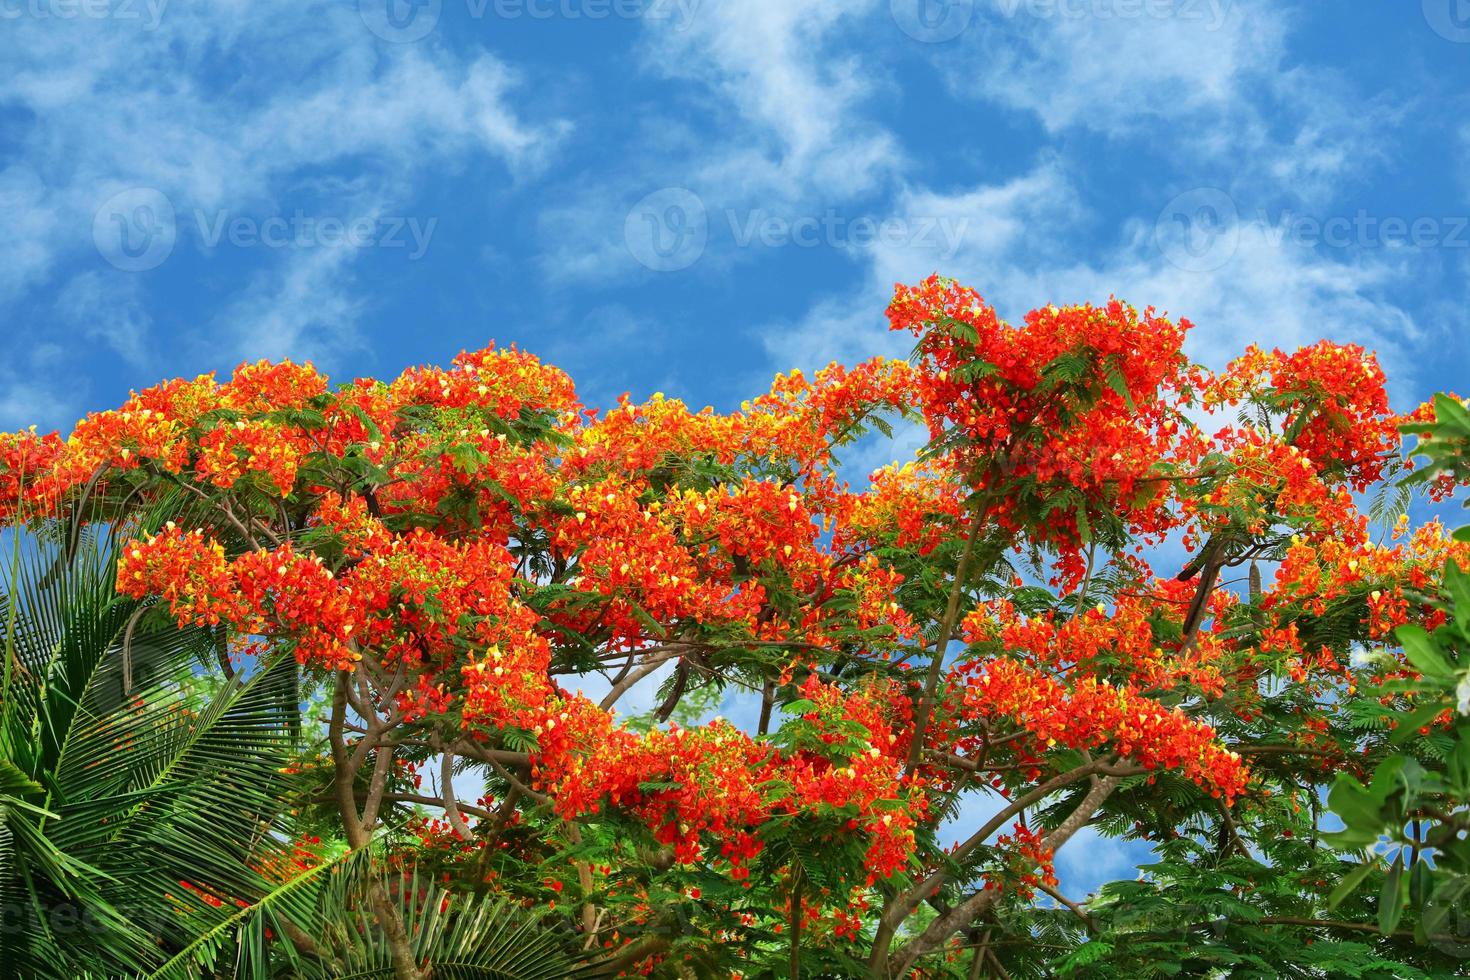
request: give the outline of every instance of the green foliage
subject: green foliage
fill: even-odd
[[[200,663],[214,661],[216,636],[204,629],[179,630],[147,605],[115,594],[113,543],[99,527],[69,537],[45,526],[10,532],[11,558],[4,582],[4,699],[0,706],[0,889],[8,928],[0,932],[0,960],[28,977],[127,976],[150,967],[229,912],[202,899],[250,898],[271,887],[251,866],[277,846],[270,833],[278,815],[281,771],[291,761],[296,723],[292,662],[266,663],[249,677],[206,686],[195,682]]]
[[[1343,772],[1332,785],[1328,803],[1345,828],[1324,838],[1346,851],[1372,850],[1372,856],[1344,878],[1331,897],[1334,907],[1377,880],[1376,920],[1383,935],[1393,934],[1409,920],[1416,941],[1463,956],[1470,954],[1470,936],[1465,935],[1465,901],[1470,888],[1470,716],[1470,573],[1450,562],[1436,593],[1425,598],[1445,614],[1445,623],[1432,632],[1416,626],[1403,626],[1395,632],[1406,659],[1419,676],[1389,682],[1366,692],[1348,708],[1361,727],[1377,730],[1393,729],[1390,739],[1396,750],[1379,761],[1366,781]],[[1459,481],[1470,475],[1470,413],[1455,399],[1442,395],[1434,400],[1436,423],[1405,427],[1421,437],[1415,452],[1428,462],[1404,482],[1418,486],[1443,478]]]

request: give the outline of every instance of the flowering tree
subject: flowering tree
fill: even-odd
[[[1320,791],[1340,773],[1365,774],[1393,748],[1387,734],[1344,707],[1361,682],[1414,676],[1393,630],[1445,621],[1423,590],[1451,558],[1470,566],[1470,544],[1405,519],[1376,538],[1357,498],[1398,474],[1398,426],[1412,420],[1390,410],[1383,374],[1371,353],[1326,342],[1292,353],[1251,348],[1219,374],[1190,364],[1182,349],[1190,324],[1122,305],[1041,308],[1010,327],[972,291],[939,277],[896,290],[888,320],[918,338],[914,358],[786,375],[734,414],[696,411],[665,397],[586,410],[565,374],[516,349],[485,349],[384,382],[362,379],[334,388],[308,364],[245,364],[229,379],[171,380],[80,422],[69,438],[23,431],[0,442],[0,502],[18,520],[70,513],[125,526],[162,499],[187,499],[190,516],[122,546],[116,583],[186,626],[219,629],[226,675],[283,650],[324,693],[321,752],[303,751],[286,806],[390,867],[428,869],[460,895],[491,893],[566,916],[568,943],[594,968],[665,975],[983,975],[1084,969],[1095,975],[1246,970],[1398,976],[1453,967],[1454,956],[1350,901],[1330,916],[1325,893],[1360,866],[1319,841]],[[1142,881],[1116,883],[1086,904],[1058,891],[1053,855],[1084,829],[1152,844],[1159,859]],[[918,457],[851,484],[835,453],[899,417],[923,421],[931,438]],[[398,896],[380,882],[368,900],[399,977],[430,975]],[[749,720],[705,720],[701,707],[732,691],[750,694]],[[1156,572],[1148,560],[1175,541],[1192,553],[1184,568]],[[625,696],[661,683],[648,714],[619,714]],[[1351,655],[1367,646],[1383,656],[1360,667]]]
[[[1330,804],[1345,826],[1330,837],[1346,851],[1367,851],[1368,859],[1345,878],[1332,895],[1333,905],[1342,902],[1366,881],[1381,874],[1377,912],[1381,932],[1394,930],[1408,906],[1420,914],[1414,936],[1461,957],[1470,958],[1470,780],[1470,569],[1461,548],[1445,564],[1442,578],[1431,576],[1415,583],[1414,598],[1430,611],[1423,622],[1400,626],[1395,632],[1411,670],[1406,671],[1392,658],[1379,657],[1383,670],[1354,708],[1374,725],[1392,732],[1390,741],[1402,747],[1379,758],[1368,779],[1363,770],[1340,772],[1331,788]],[[1442,494],[1470,478],[1470,410],[1450,396],[1439,395],[1406,430],[1419,438],[1415,450],[1429,464],[1408,479]],[[1470,527],[1459,528],[1454,540],[1470,544]]]

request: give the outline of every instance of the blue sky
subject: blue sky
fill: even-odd
[[[299,0],[0,0],[0,278],[0,309],[12,337],[0,374],[0,425],[57,427],[161,377],[221,369],[260,355],[311,358],[335,376],[384,375],[494,340],[526,346],[572,371],[590,402],[661,391],[728,408],[780,370],[904,349],[882,326],[890,285],[939,270],[975,285],[1012,318],[1037,305],[1119,296],[1196,320],[1195,356],[1216,364],[1250,341],[1288,345],[1326,335],[1380,349],[1404,402],[1466,381],[1465,309],[1470,207],[1470,3],[1461,0],[1299,5],[1236,0]]]
[[[1034,306],[1118,297],[1194,320],[1193,356],[1216,367],[1250,342],[1289,347],[1325,336],[1378,349],[1403,406],[1442,388],[1470,389],[1466,311],[1470,234],[1470,0],[1295,4],[1249,0],[0,0],[0,308],[11,352],[0,364],[0,427],[61,427],[163,377],[218,371],[261,356],[311,359],[335,377],[384,376],[494,341],[521,344],[569,370],[591,404],[661,392],[729,409],[784,370],[907,350],[882,319],[892,284],[940,271],[975,286],[1013,320]],[[1128,852],[1077,843],[1061,857],[1063,877],[1081,887],[1129,868]]]

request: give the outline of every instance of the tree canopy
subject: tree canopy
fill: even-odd
[[[487,347],[435,366],[333,386],[310,363],[246,363],[229,378],[172,379],[82,420],[68,437],[27,431],[0,437],[0,513],[62,543],[103,533],[117,621],[208,640],[190,678],[233,703],[285,669],[292,720],[287,764],[239,772],[261,827],[240,861],[281,860],[272,886],[206,861],[180,878],[185,900],[229,909],[197,944],[175,928],[137,968],[270,975],[369,964],[400,977],[522,975],[464,957],[489,942],[484,922],[528,921],[571,970],[663,976],[1451,976],[1467,963],[1470,634],[1470,536],[1407,516],[1413,493],[1444,501],[1470,481],[1470,413],[1451,396],[1398,412],[1373,353],[1325,341],[1291,352],[1250,347],[1218,372],[1192,363],[1184,351],[1191,323],[1120,303],[1038,308],[1012,327],[972,290],[939,276],[896,290],[887,320],[916,339],[913,357],[786,374],[732,413],[695,409],[662,394],[599,411],[583,405],[566,374],[521,350]],[[1054,855],[1083,830],[1150,849],[1141,873],[1085,897],[1060,891]],[[898,426],[926,433],[918,454],[865,474],[843,465]],[[42,834],[57,813],[2,804],[0,810]],[[356,911],[339,932],[318,928],[331,902]],[[710,718],[721,702],[745,699],[748,717]],[[1418,467],[1401,449],[1405,430],[1428,459]],[[618,710],[653,685],[647,711]]]

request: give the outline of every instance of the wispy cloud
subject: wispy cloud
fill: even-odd
[[[1384,159],[1385,133],[1404,116],[1409,95],[1367,97],[1340,71],[1292,62],[1288,42],[1300,15],[1289,6],[1257,0],[1117,4],[1102,0],[1071,5],[1010,0],[977,3],[977,20],[957,39],[958,50],[935,54],[936,63],[956,96],[985,101],[1032,114],[1054,135],[1080,127],[1119,142],[1135,141],[1155,152],[1185,157],[1196,169],[1210,167],[1238,190],[1276,191],[1317,200]]]
[[[1406,386],[1412,384],[1410,349],[1423,335],[1411,314],[1390,298],[1390,287],[1412,283],[1420,270],[1409,254],[1390,248],[1329,251],[1294,238],[1257,219],[1238,215],[1219,230],[1224,248],[1201,266],[1184,266],[1159,233],[1159,215],[1147,214],[1127,219],[1112,232],[1112,243],[1083,254],[1074,247],[1080,228],[1097,225],[1100,216],[1082,204],[1077,184],[1062,165],[1053,160],[1012,181],[944,194],[913,188],[899,195],[900,214],[944,214],[967,218],[970,231],[951,260],[937,265],[932,255],[878,245],[863,254],[863,284],[860,289],[819,301],[798,321],[774,325],[763,333],[776,366],[810,366],[876,349],[894,349],[905,341],[889,337],[881,314],[896,281],[913,282],[937,270],[974,286],[1013,323],[1033,307],[1048,303],[1103,302],[1113,295],[1196,322],[1190,350],[1198,360],[1218,366],[1250,343],[1290,347],[1324,337],[1378,348]]]
[[[638,221],[647,195],[680,190],[698,199],[698,220],[711,222],[707,252],[701,247],[704,272],[739,262],[724,215],[728,211],[794,217],[884,192],[906,163],[905,151],[872,110],[881,87],[870,60],[860,58],[855,42],[888,25],[886,7],[877,0],[743,0],[700,4],[687,18],[646,20],[641,64],[646,75],[665,81],[669,97],[658,106],[657,120],[637,132],[641,144],[592,188],[580,183],[565,187],[565,205],[545,210],[540,221],[544,271],[555,281],[611,281],[642,274],[638,242],[628,242],[630,211]],[[696,111],[705,123],[697,129],[682,121]],[[664,199],[658,199],[648,216],[661,221]],[[662,228],[672,238],[681,229]]]
[[[77,274],[60,289],[54,307],[57,320],[75,330],[79,336],[104,345],[136,367],[150,364],[150,330],[153,320],[146,307],[139,279],[122,272],[93,270]]]
[[[650,20],[649,65],[660,74],[700,84],[724,100],[739,123],[707,162],[709,177],[739,182],[746,190],[800,196],[815,181],[836,196],[867,190],[899,158],[896,142],[863,111],[875,88],[870,64],[841,43],[866,28],[868,18],[882,8],[876,0],[831,3],[826,0],[743,0],[739,3],[705,3],[685,24]]]
[[[346,223],[361,215],[400,212],[443,174],[473,168],[503,183],[533,179],[552,157],[571,124],[557,119],[538,119],[514,68],[484,52],[457,55],[441,44],[386,45],[367,31],[352,4],[222,0],[206,5],[164,5],[156,19],[21,17],[6,19],[7,50],[0,58],[0,112],[8,116],[12,152],[0,172],[0,199],[7,221],[0,242],[0,309],[68,276],[55,307],[57,322],[89,337],[101,329],[126,357],[140,359],[147,346],[151,319],[141,311],[146,281],[101,271],[93,232],[99,206],[131,187],[172,211],[171,254],[212,250],[193,216],[260,221],[308,199],[314,214]],[[369,304],[354,288],[354,249],[287,250],[259,262],[240,294],[219,297],[228,332],[224,350],[279,353],[308,336],[321,345],[351,346],[357,317]],[[325,176],[339,165],[349,165],[354,178],[338,182]]]

